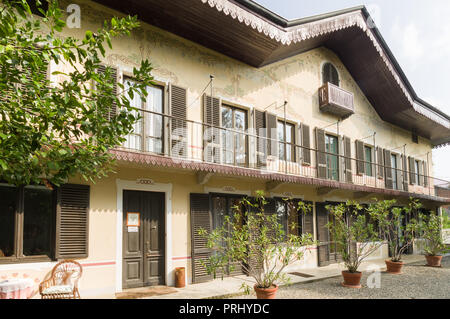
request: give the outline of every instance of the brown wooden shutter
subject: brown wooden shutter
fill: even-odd
[[[355,141],[356,148],[357,170],[357,174],[361,175],[365,174],[364,149],[364,144],[362,141],[356,140],[358,141]]]
[[[428,173],[428,165],[427,161],[424,161],[423,164],[424,183],[424,187],[428,187],[429,182],[428,181],[429,178]]]
[[[302,143],[303,148],[302,149],[302,155],[303,153],[302,160],[303,158],[302,164],[305,165],[310,166],[311,164],[311,156],[310,145],[311,147],[310,138],[310,127],[307,125],[302,123],[301,127]]]
[[[345,172],[345,181],[349,183],[352,183],[352,174],[351,155],[351,140],[349,137],[343,136],[344,142],[344,158],[345,168],[344,166]]]
[[[267,203],[264,207],[264,214],[267,216],[271,216],[275,214],[277,214],[276,209],[276,200],[272,198],[266,198]],[[269,229],[268,236],[269,238],[275,236],[275,230],[271,229],[270,231]]]
[[[393,189],[392,171],[391,158],[391,152],[388,150],[384,150],[384,154],[385,170],[385,187],[388,189]]]
[[[318,266],[325,266],[329,264],[329,232],[326,226],[328,222],[328,213],[325,207],[327,203],[316,203],[316,220],[317,234],[318,248]]]
[[[172,118],[171,121],[171,152],[170,154],[176,157],[187,157],[188,152],[187,145],[187,121],[186,123],[187,115],[187,90],[178,86],[170,85],[169,89],[170,101],[170,110]]]
[[[258,135],[256,148],[257,154],[257,167],[259,168],[266,164],[267,152],[267,146],[268,144],[266,138],[267,134],[266,125],[266,119],[265,112],[260,111],[255,109],[254,112],[254,125],[256,132],[257,137]]]
[[[377,177],[382,178],[384,178],[384,157],[383,150],[381,147],[377,147],[376,151],[377,153],[377,165],[378,163],[377,170]]]
[[[220,137],[221,133],[219,128],[220,126],[220,99],[209,96],[205,94],[203,96],[203,107],[204,123],[208,125],[203,126],[204,132],[204,143],[211,145],[208,149],[204,147],[204,159],[209,162],[220,163]]]
[[[118,92],[117,79],[118,73],[116,68],[109,66],[111,77],[111,83],[113,86],[113,94],[117,96]],[[109,110],[105,116],[108,120],[109,121],[117,115],[117,103],[114,101],[110,107]],[[107,67],[104,65],[100,65],[98,69],[97,68],[97,73],[105,73]]]
[[[210,199],[208,194],[190,194],[190,211],[191,233],[191,247],[192,269],[192,281],[196,283],[208,281],[213,279],[213,276],[208,274],[206,268],[202,265],[201,261],[207,262],[212,253],[211,249],[207,248],[207,240],[198,234],[200,229],[205,229],[208,233],[212,233],[212,221],[210,209]]]
[[[404,155],[402,155],[402,166],[403,170],[402,174],[403,178],[402,183],[403,181],[403,189],[404,191],[408,191],[408,172],[407,157]]]
[[[315,129],[316,141],[316,149],[317,149],[316,153],[317,173],[317,177],[320,178],[326,179],[327,177],[326,157],[325,150],[325,131],[321,129],[317,128]]]
[[[278,141],[277,128],[277,116],[271,113],[267,112],[266,113],[266,114],[267,135],[269,139],[268,148],[268,154],[272,156],[278,156],[278,144],[277,139]]]
[[[314,217],[314,213],[312,208],[311,211],[304,214],[302,212],[298,213],[301,214],[303,222],[302,233],[304,234],[309,233],[313,235],[314,237],[314,221],[313,223]],[[312,204],[312,202],[305,202],[305,204]]]
[[[418,164],[419,169],[418,176],[418,185],[423,186],[424,184],[423,167],[423,162],[421,161],[419,161],[419,166]]]
[[[396,189],[401,190],[402,190],[402,177],[401,162],[401,158],[400,156],[396,156],[396,165],[397,169],[393,172],[396,174]]]
[[[412,157],[408,157],[409,166],[410,184],[412,185],[416,183],[415,166],[415,159]]]
[[[81,185],[67,184],[61,186],[58,191],[56,226],[56,252],[55,254],[57,259],[82,258],[88,257],[88,241],[89,235],[88,231],[90,192],[90,187],[86,185]]]

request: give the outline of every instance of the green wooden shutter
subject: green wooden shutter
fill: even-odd
[[[220,163],[221,155],[220,157],[221,151],[220,140],[221,130],[219,129],[220,125],[220,109],[221,103],[219,98],[215,98],[204,94],[203,97],[203,109],[204,123],[208,124],[203,126],[204,132],[204,143],[209,144],[208,148],[204,147],[204,157],[205,161],[209,162]]]
[[[345,175],[345,181],[348,183],[352,183],[352,174],[351,155],[351,140],[349,137],[343,136],[344,142],[344,161],[345,165],[344,169]]]
[[[316,153],[317,173],[317,177],[319,178],[326,179],[327,177],[326,157],[325,150],[325,131],[321,129],[317,128],[315,129],[316,141],[316,149],[317,149]]]
[[[170,134],[171,138],[171,150],[170,155],[177,157],[187,157],[188,152],[187,145],[187,121],[186,123],[187,115],[187,89],[174,85],[170,85],[169,91],[170,99],[170,108],[171,116],[174,116],[171,120],[171,130]]]
[[[302,122],[301,128],[302,142],[303,149],[302,147],[302,155],[303,153],[302,160],[303,158],[302,164],[305,165],[310,166],[311,164],[311,154],[310,145],[311,147],[310,140],[310,127]]]
[[[111,80],[110,84],[112,84],[112,90],[113,94],[117,96],[118,92],[117,79],[118,73],[117,68],[109,66],[102,65],[101,64],[97,70],[97,73],[101,74],[105,74],[108,68],[110,73],[109,73],[111,77],[110,82]],[[108,120],[109,121],[117,115],[117,102],[113,101],[108,110],[105,116]]]
[[[88,248],[89,230],[88,226],[89,218],[90,187],[87,185],[81,185],[67,184],[62,186],[58,189],[57,202],[56,233],[56,259],[83,258],[88,257]]]
[[[365,174],[365,165],[364,158],[365,160],[364,153],[364,144],[362,141],[358,140],[356,141],[355,142],[356,148],[357,170],[357,174],[361,175]]]
[[[200,229],[205,229],[208,233],[212,233],[212,221],[210,207],[210,199],[208,194],[190,194],[190,211],[191,233],[191,248],[192,270],[192,281],[196,283],[208,281],[213,279],[213,276],[208,274],[206,268],[202,265],[202,261],[207,263],[208,258],[211,256],[212,250],[207,247],[207,240],[198,234]]]

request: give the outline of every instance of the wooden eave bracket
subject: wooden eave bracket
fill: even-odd
[[[197,172],[197,183],[201,185],[203,185],[207,183],[214,174],[215,173],[210,172],[206,172],[200,171],[202,172]]]

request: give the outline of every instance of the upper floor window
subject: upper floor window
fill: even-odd
[[[416,177],[415,175],[416,184],[419,185],[420,185],[419,165],[420,165],[419,161],[416,160],[415,163],[415,173]]]
[[[292,162],[295,161],[295,153],[294,149],[295,145],[295,127],[293,124],[282,121],[278,121],[277,126],[277,130],[279,145],[279,159],[284,161],[288,161]]]
[[[365,167],[365,171],[367,176],[373,176],[372,165],[372,148],[369,146],[364,146],[364,153]]]
[[[325,83],[329,82],[337,86],[339,86],[339,76],[337,70],[334,66],[334,65],[328,62],[324,64],[322,68],[322,78],[323,84],[327,84]]]
[[[393,154],[391,154],[391,163],[392,175],[393,189],[398,189],[397,171],[398,170],[397,159],[397,155]]]
[[[247,128],[247,111],[238,108],[223,104],[221,107],[221,127],[229,130],[222,130],[222,134],[223,155],[222,153],[223,163],[235,165],[245,165],[247,162],[247,136],[245,132]]]
[[[164,119],[163,115],[164,109],[163,101],[164,97],[163,92],[163,88],[158,86],[148,86],[147,89],[148,94],[145,103],[139,94],[134,94],[132,100],[130,96],[129,98],[131,106],[139,109],[150,111],[151,112],[137,111],[132,111],[135,116],[140,115],[140,119],[133,125],[133,131],[126,136],[124,147],[139,150],[160,154],[164,154]],[[125,90],[132,86],[135,82],[131,79],[125,79]]]
[[[326,157],[327,173],[327,178],[330,179],[338,181],[339,179],[339,175],[338,156],[339,152],[338,145],[338,138],[335,136],[329,135],[325,135],[325,150],[327,153]],[[332,155],[332,154],[336,154],[337,155]]]

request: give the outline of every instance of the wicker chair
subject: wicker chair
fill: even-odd
[[[73,260],[64,260],[55,265],[52,271],[50,278],[40,283],[39,288],[39,292],[41,296],[41,299],[80,299],[80,295],[78,289],[78,281],[82,274],[82,268],[80,264]]]

